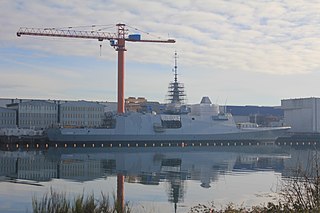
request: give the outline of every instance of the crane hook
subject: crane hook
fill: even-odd
[[[101,55],[102,44],[100,44],[100,57]]]

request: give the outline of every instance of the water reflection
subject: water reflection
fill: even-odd
[[[291,147],[285,147],[269,146],[263,147],[255,146],[257,147],[231,148],[227,147],[221,148],[122,148],[105,149],[99,148],[91,148],[50,149],[45,151],[14,152],[4,151],[0,152],[0,172],[1,180],[29,184],[35,184],[35,182],[45,182],[54,179],[62,179],[82,182],[93,181],[98,178],[119,177],[119,174],[123,175],[125,182],[135,184],[152,185],[157,186],[163,182],[165,186],[164,191],[166,192],[168,201],[173,204],[176,212],[178,202],[183,204],[186,191],[187,193],[186,180],[192,180],[198,182],[199,187],[206,189],[210,189],[220,176],[231,173],[247,173],[261,171],[274,171],[285,176],[293,176],[292,169],[296,167],[298,163],[306,168],[310,162],[309,156],[315,151],[307,150],[298,150]]]

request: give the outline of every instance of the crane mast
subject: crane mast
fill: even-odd
[[[57,37],[72,38],[93,39],[97,39],[98,41],[109,40],[111,46],[113,46],[118,53],[118,94],[117,99],[118,103],[117,110],[118,114],[123,114],[125,111],[124,88],[125,71],[125,54],[124,54],[126,50],[125,45],[126,41],[133,42],[142,42],[165,43],[175,43],[175,40],[171,39],[165,40],[160,40],[140,39],[140,37],[133,37],[127,36],[126,24],[120,23],[116,25],[117,27],[117,33],[112,33],[96,31],[83,31],[68,29],[44,28],[20,28],[17,33],[18,38],[23,35],[36,36],[44,36]]]

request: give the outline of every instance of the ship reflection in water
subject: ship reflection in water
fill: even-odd
[[[298,164],[307,165],[311,150],[301,150],[290,147],[265,146],[261,147],[254,147],[232,148],[231,147],[201,148],[114,148],[110,149],[92,148],[55,149],[43,151],[27,152],[14,152],[4,151],[0,152],[0,174],[1,178],[0,207],[1,212],[9,209],[13,212],[21,212],[31,208],[31,200],[30,193],[41,197],[50,188],[74,192],[81,191],[98,193],[112,194],[118,186],[118,198],[122,196],[123,200],[133,202],[133,209],[138,209],[142,205],[145,209],[150,203],[153,208],[160,207],[156,212],[186,212],[191,206],[209,201],[219,201],[223,198],[225,203],[234,202],[234,194],[241,196],[245,193],[243,188],[252,188],[252,195],[271,188],[281,176],[293,176],[292,169]],[[272,176],[274,181],[264,189],[259,188]],[[20,200],[19,196],[25,193],[29,194],[29,199]],[[120,177],[124,177],[124,185],[120,186],[122,181],[115,181]],[[243,177],[247,178],[248,185],[244,182]],[[244,201],[254,199],[243,197]],[[201,194],[205,194],[205,201]]]

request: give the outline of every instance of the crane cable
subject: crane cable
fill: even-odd
[[[114,26],[113,24],[103,25],[97,25],[93,24],[95,25],[85,25],[75,26],[59,27],[49,28],[47,29],[52,29],[61,30],[66,29],[81,28],[87,28],[92,27],[90,28],[99,27],[105,27],[101,29],[112,27]]]

